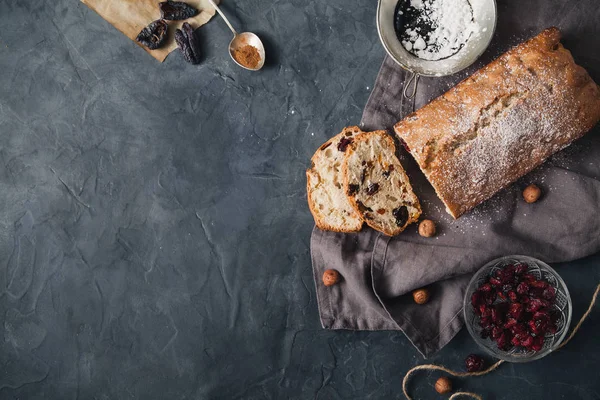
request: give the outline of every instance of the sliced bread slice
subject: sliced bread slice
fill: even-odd
[[[393,139],[384,131],[375,131],[363,133],[354,138],[346,153],[342,167],[344,176],[344,187],[350,202],[356,210],[360,212],[366,223],[371,227],[389,236],[394,236],[401,232],[410,224],[417,221],[421,213],[420,203],[413,191],[408,178],[401,164],[395,155],[395,145]]]
[[[306,171],[307,179],[307,194],[309,207],[316,224],[320,229],[341,232],[356,232],[362,228],[363,220],[360,215],[351,205],[345,193],[343,185],[342,164],[345,153],[355,136],[363,132],[357,126],[346,128],[340,133],[326,142],[316,151],[311,160],[313,165]]]

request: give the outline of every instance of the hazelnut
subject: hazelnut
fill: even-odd
[[[339,282],[340,278],[340,276],[339,272],[333,269],[329,269],[324,272],[323,277],[323,282],[325,286],[332,286]]]
[[[452,391],[452,384],[451,380],[447,377],[441,377],[436,381],[435,385],[435,389],[438,393],[443,394],[444,394],[448,393]]]
[[[424,304],[428,302],[429,298],[429,292],[427,289],[421,288],[422,289],[417,289],[412,292],[414,301],[418,304]]]
[[[423,237],[431,237],[435,235],[436,233],[436,226],[434,222],[430,220],[426,219],[422,221],[421,221],[418,228],[419,235]]]
[[[524,200],[528,203],[533,203],[537,201],[540,197],[541,195],[541,190],[537,185],[533,184],[531,184],[525,188],[523,192],[523,196]]]

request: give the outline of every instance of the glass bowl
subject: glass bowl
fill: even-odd
[[[464,318],[468,331],[478,345],[487,353],[494,357],[511,362],[527,362],[539,359],[547,355],[559,346],[566,336],[571,321],[572,311],[572,304],[568,289],[565,283],[555,270],[545,263],[532,257],[517,255],[512,255],[499,258],[492,261],[483,266],[472,278],[466,290],[464,301]],[[482,330],[479,324],[479,316],[475,314],[471,301],[472,294],[492,275],[498,270],[515,263],[523,263],[528,265],[528,273],[533,274],[536,278],[545,280],[556,289],[556,298],[553,308],[560,314],[556,324],[558,330],[553,334],[549,333],[545,335],[543,347],[541,351],[531,351],[518,347],[514,347],[508,351],[500,350],[491,338],[482,339],[480,335]]]

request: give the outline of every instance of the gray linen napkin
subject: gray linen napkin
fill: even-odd
[[[374,330],[401,330],[424,356],[431,355],[450,341],[463,325],[462,306],[464,291],[473,272],[493,258],[511,254],[525,254],[550,262],[570,261],[600,251],[600,127],[596,126],[592,132],[507,189],[457,220],[451,218],[410,155],[400,148],[399,156],[422,203],[425,217],[436,221],[439,234],[434,238],[421,238],[415,225],[393,239],[366,228],[354,235],[313,230],[311,241],[312,262],[322,326],[329,329]],[[421,78],[414,102],[403,99],[402,92],[409,75],[386,56],[361,121],[364,129],[386,129],[391,133],[394,123],[446,91],[470,74],[516,44],[525,40],[547,27],[558,26],[563,33],[563,44],[572,51],[576,61],[587,69],[596,82],[600,82],[600,29],[597,23],[599,16],[596,0],[569,2],[557,0],[499,1],[498,27],[491,47],[477,63],[467,71],[445,78]],[[526,204],[521,198],[521,190],[533,181],[543,189],[543,198],[535,205]],[[322,273],[329,268],[337,269],[343,277],[340,284],[327,288],[321,282]],[[414,304],[410,291],[426,285],[431,292],[431,300],[424,306]]]

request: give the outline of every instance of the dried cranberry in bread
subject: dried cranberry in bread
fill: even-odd
[[[342,170],[342,162],[346,151],[356,135],[362,132],[357,126],[346,127],[340,134],[335,136],[322,145],[312,157],[312,167],[306,171],[307,179],[307,190],[308,204],[316,224],[320,229],[341,232],[356,232],[362,228],[363,221],[359,213],[353,208],[344,192]]]
[[[584,69],[575,63],[569,51],[560,44],[560,30],[551,27],[528,41],[512,49],[418,111],[409,115],[395,125],[395,133],[402,139],[451,215],[456,219],[539,165],[551,155],[582,136],[600,120],[600,89]]]
[[[359,134],[350,146],[344,159],[343,167],[344,175],[344,186],[351,203],[361,214],[369,226],[389,236],[397,235],[405,229],[409,224],[417,221],[421,213],[420,205],[417,197],[413,192],[407,176],[402,166],[395,155],[395,147],[393,139],[384,131],[376,131]]]

